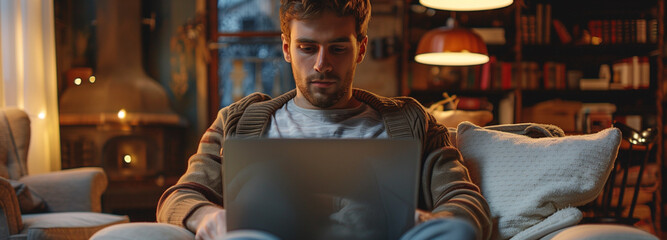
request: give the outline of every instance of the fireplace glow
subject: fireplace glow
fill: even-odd
[[[117,113],[119,119],[124,119],[126,117],[126,113],[127,114],[125,109],[121,109],[118,113],[118,115]]]

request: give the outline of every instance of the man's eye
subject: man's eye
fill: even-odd
[[[300,45],[299,48],[301,51],[307,53],[311,53],[315,52],[316,48],[311,46],[305,45]]]
[[[331,51],[334,53],[344,53],[347,49],[346,47],[336,46],[335,46],[331,48]]]

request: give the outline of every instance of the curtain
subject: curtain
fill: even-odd
[[[24,110],[30,116],[31,124],[31,139],[28,156],[28,170],[30,174],[60,170],[60,146],[55,48],[53,0],[1,0],[0,5],[0,80],[0,107],[16,107]]]

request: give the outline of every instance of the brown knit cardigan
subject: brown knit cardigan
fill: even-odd
[[[478,239],[490,239],[492,225],[489,209],[485,199],[481,196],[479,188],[471,182],[468,171],[462,163],[462,158],[458,150],[452,146],[446,127],[437,123],[431,115],[425,112],[423,106],[413,99],[408,97],[385,98],[360,89],[353,89],[353,96],[378,111],[381,115],[390,138],[401,138],[418,139],[422,144],[422,154],[420,180],[419,208],[431,212],[433,217],[456,217],[467,220],[477,228]],[[219,111],[217,118],[201,138],[197,153],[190,157],[187,171],[179,180],[177,184],[165,191],[157,205],[157,221],[185,227],[185,220],[198,208],[205,205],[216,205],[222,208],[222,154],[224,139],[229,136],[242,137],[260,137],[264,135],[274,112],[296,96],[297,91],[293,90],[273,99],[261,93],[254,93]]]

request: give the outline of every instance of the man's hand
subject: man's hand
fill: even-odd
[[[203,206],[198,209],[188,218],[186,222],[187,226],[186,227],[196,233],[195,240],[205,240],[214,239],[219,236],[222,236],[226,234],[226,214],[225,210],[218,207],[212,206]]]

